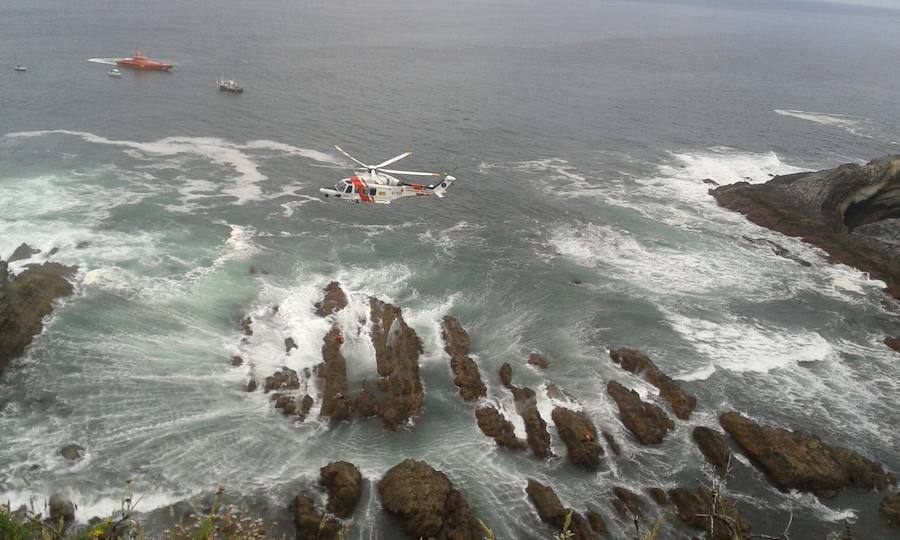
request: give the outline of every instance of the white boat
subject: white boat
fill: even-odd
[[[121,73],[119,70],[114,68],[108,72],[108,75],[111,77],[121,77],[122,74]]]
[[[15,71],[20,72],[26,72],[27,70],[27,68],[23,66],[19,65],[17,65],[14,69]]]
[[[220,91],[223,91],[235,93],[243,93],[243,88],[238,85],[235,80],[225,80],[224,75],[217,80]]]

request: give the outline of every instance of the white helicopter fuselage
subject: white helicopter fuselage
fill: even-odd
[[[403,182],[392,176],[382,173],[360,172],[352,176],[341,180],[332,188],[320,188],[320,192],[327,197],[334,197],[359,203],[369,203],[388,204],[397,198],[431,196],[443,197],[446,189],[456,179],[448,174],[438,183],[429,185],[418,183],[411,183]]]

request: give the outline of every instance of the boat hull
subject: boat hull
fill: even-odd
[[[119,60],[115,63],[119,66],[141,70],[164,71],[169,71],[172,67],[172,65],[159,62],[147,61],[137,61],[130,59],[125,59],[123,60]]]

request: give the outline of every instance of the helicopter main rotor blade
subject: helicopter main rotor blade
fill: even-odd
[[[379,169],[379,171],[391,174],[397,174],[413,176],[442,176],[438,173],[425,172],[403,171],[397,170]]]
[[[370,167],[352,156],[341,148],[340,146],[336,145],[335,144],[335,148],[344,155],[356,163],[367,169],[371,168]]]
[[[313,167],[330,169],[345,170],[360,170],[360,167],[354,166],[332,165],[312,164],[308,164]]]
[[[410,152],[406,152],[384,162],[374,166],[373,169],[380,169],[400,160],[405,158],[412,154]]]

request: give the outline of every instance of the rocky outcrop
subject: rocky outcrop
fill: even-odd
[[[526,442],[518,438],[515,433],[513,424],[492,406],[485,406],[476,409],[475,412],[477,423],[482,432],[487,436],[493,438],[498,446],[505,447],[516,451],[528,448]]]
[[[894,337],[887,337],[883,340],[885,344],[892,349],[900,353],[900,338]]]
[[[394,429],[421,413],[424,397],[424,390],[420,379],[418,360],[423,350],[421,342],[414,330],[405,323],[400,307],[370,298],[370,315],[372,324],[371,339],[376,355],[377,372],[380,377],[378,385],[385,397],[379,401],[377,412],[388,429]]]
[[[530,388],[521,388],[514,386],[510,386],[514,399],[517,411],[524,421],[526,433],[526,440],[534,455],[543,459],[551,456],[551,441],[546,423],[541,416],[537,406],[535,393]]]
[[[60,448],[60,455],[65,459],[73,462],[78,460],[82,458],[84,454],[84,448],[77,444],[69,444]]]
[[[567,448],[568,459],[574,464],[591,471],[598,469],[604,452],[598,441],[598,433],[592,421],[582,412],[578,412],[562,407],[556,407],[552,412],[552,418],[560,436]]]
[[[716,430],[701,426],[698,426],[693,430],[692,435],[693,439],[706,458],[720,473],[724,473],[730,462],[731,458],[731,451],[722,433]]]
[[[885,497],[881,502],[879,508],[880,512],[892,527],[900,528],[900,494]]]
[[[532,479],[528,479],[526,492],[542,521],[554,527],[556,533],[562,532],[567,516],[571,514],[569,526],[569,531],[573,534],[572,538],[579,540],[593,540],[595,536],[590,525],[586,519],[570,508],[564,508],[556,494],[552,488]]]
[[[300,388],[300,383],[297,372],[286,367],[282,367],[281,372],[276,372],[272,375],[265,378],[264,393],[268,393],[272,391],[282,391],[295,390]]]
[[[821,496],[831,496],[844,487],[848,486],[872,490],[882,490],[894,483],[894,478],[885,472],[880,464],[871,461],[848,449],[829,446],[816,437],[779,428],[759,424],[735,412],[729,412],[720,416],[720,422],[725,430],[754,462],[759,465],[773,484],[783,490],[795,489],[814,493]]]
[[[313,498],[304,494],[300,494],[292,501],[291,511],[296,529],[296,540],[337,540],[340,536],[342,526],[339,521],[317,510]]]
[[[0,261],[0,370],[6,367],[11,359],[21,354],[32,341],[43,329],[43,318],[51,313],[56,300],[72,294],[74,288],[67,280],[77,269],[54,263],[45,263],[41,265],[31,265],[14,277],[9,276],[7,263]]]
[[[647,491],[651,498],[660,506],[667,506],[669,503],[668,497],[663,489],[658,487],[650,487]]]
[[[613,362],[620,365],[625,370],[640,376],[660,390],[660,397],[669,404],[676,416],[683,420],[688,420],[697,403],[696,397],[688,394],[678,384],[665,374],[644,354],[637,350],[626,348],[621,348],[610,352],[610,356]]]
[[[52,494],[48,503],[48,512],[51,523],[56,524],[63,523],[64,526],[67,526],[73,522],[75,518],[75,505],[67,498],[60,494]]]
[[[606,537],[609,533],[609,532],[604,519],[598,512],[591,510],[585,513],[585,518],[593,531],[599,535]]]
[[[674,428],[674,423],[658,406],[643,402],[635,391],[626,388],[615,381],[610,381],[607,386],[607,391],[617,404],[622,422],[635,436],[641,444],[650,445],[661,444],[667,433]]]
[[[342,337],[341,331],[335,324],[324,338],[322,348],[323,363],[318,370],[318,375],[324,382],[323,386],[320,416],[329,418],[332,422],[349,420],[351,415],[351,401],[347,396],[347,384],[346,361],[341,353]]]
[[[453,316],[445,316],[442,321],[442,335],[445,350],[451,357],[451,367],[454,377],[454,383],[459,389],[460,396],[466,401],[472,401],[486,396],[486,388],[482,381],[477,365],[473,359],[468,356],[470,339],[468,333]]]
[[[349,518],[353,513],[361,495],[362,485],[362,475],[356,466],[346,461],[339,461],[328,464],[320,469],[319,485],[325,488],[328,494],[326,509],[329,513],[341,518]]]
[[[612,491],[617,500],[622,503],[621,506],[623,506],[626,512],[621,512],[621,507],[617,505],[617,510],[629,517],[643,518],[644,514],[644,503],[638,495],[631,491],[621,486],[615,486]]]
[[[481,540],[481,529],[464,498],[452,485],[446,476],[423,462],[407,459],[389,470],[377,485],[385,511],[399,518],[406,533],[412,538],[427,538],[438,537],[443,529],[448,539],[461,540]]]
[[[295,340],[291,337],[287,337],[284,341],[285,351],[288,355],[292,349],[298,349],[298,346]]]
[[[721,495],[716,499],[711,491],[704,487],[699,487],[694,491],[684,488],[676,488],[669,492],[670,497],[677,510],[679,519],[685,524],[707,532],[707,537],[711,540],[743,540],[750,534],[750,524],[742,518],[737,507],[725,497]],[[707,516],[713,516],[712,520]]]
[[[768,239],[751,237],[743,235],[742,238],[747,241],[756,245],[762,246],[771,250],[772,252],[780,257],[793,261],[803,266],[810,267],[811,263],[794,255],[786,248],[780,244]]]
[[[323,301],[319,302],[315,304],[316,314],[321,317],[325,317],[336,313],[346,307],[348,300],[347,296],[340,286],[339,282],[332,281],[324,289],[325,294]]]
[[[499,376],[502,383],[504,387],[509,388],[511,387],[512,375],[512,368],[509,363],[504,363],[501,367],[499,371]]]
[[[41,250],[32,248],[26,243],[22,243],[16,248],[8,259],[9,264],[10,263],[22,260],[26,260],[30,258],[34,255],[41,253]]]
[[[848,164],[830,170],[779,176],[763,184],[752,185],[744,182],[716,188],[709,191],[720,205],[744,214],[750,221],[790,236],[796,236],[827,251],[834,261],[855,266],[886,282],[892,295],[900,299],[900,172],[900,156],[888,156],[863,165]]]
[[[542,369],[546,369],[549,367],[549,363],[547,359],[541,354],[536,352],[532,352],[527,359],[527,363],[534,366]]]

